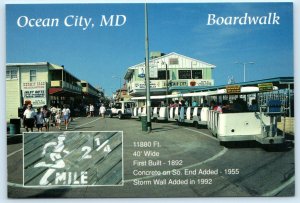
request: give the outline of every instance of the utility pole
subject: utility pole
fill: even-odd
[[[147,3],[145,3],[145,45],[146,63],[145,71],[146,83],[146,99],[147,117],[147,128],[148,132],[151,132],[151,113],[150,115],[151,108],[150,91],[150,86],[149,69],[149,47],[148,30],[148,20],[147,7]]]

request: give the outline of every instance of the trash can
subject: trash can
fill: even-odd
[[[9,134],[13,135],[14,134],[20,134],[21,121],[18,117],[17,119],[10,119],[9,129],[10,128]]]
[[[146,115],[142,115],[141,118],[142,127],[142,131],[147,131],[148,130],[147,127],[147,116]]]

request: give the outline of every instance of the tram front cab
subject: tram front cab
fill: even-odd
[[[213,110],[209,110],[208,114],[208,128],[211,130],[212,134],[216,136],[221,142],[232,141],[239,141],[256,140],[256,136],[259,136],[262,132],[261,125],[269,126],[270,124],[269,119],[264,115],[261,117],[259,112],[251,112],[229,113],[223,113]]]
[[[214,110],[209,110],[208,115],[208,129],[210,129],[213,135],[217,137],[221,143],[233,141],[256,141],[262,144],[281,144],[285,141],[284,136],[277,134],[276,116],[281,115],[279,112],[275,113],[268,113],[261,110],[257,112],[221,112]],[[268,109],[274,109],[273,107]]]

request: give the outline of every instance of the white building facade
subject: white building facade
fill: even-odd
[[[159,52],[151,52],[151,59],[149,63],[150,77],[150,87],[151,95],[156,95],[165,94],[167,91],[172,94],[173,93],[171,89],[174,89],[174,87],[185,87],[192,86],[190,87],[212,86],[214,85],[214,81],[212,77],[212,70],[217,66],[195,59],[173,52],[169,54],[163,54]],[[145,77],[144,79],[145,62],[129,67],[126,73],[124,78],[127,82],[127,87],[129,95],[134,96],[145,96]]]

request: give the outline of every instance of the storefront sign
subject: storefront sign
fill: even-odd
[[[258,84],[259,90],[261,92],[266,92],[274,90],[273,89],[273,84],[271,83],[260,83],[262,84]]]
[[[184,87],[185,86],[193,86],[191,83],[191,81],[192,81],[196,84],[194,86],[212,86],[213,84],[213,80],[207,80],[197,79],[193,79],[195,80],[175,80],[169,81],[168,87],[180,86]],[[152,80],[150,83],[150,87],[153,88],[166,88],[166,81],[164,80]],[[132,89],[145,89],[145,82],[143,81],[140,81],[132,83]]]
[[[240,93],[240,91],[241,87],[238,85],[228,85],[230,86],[226,86],[227,95],[228,94],[233,94]]]
[[[47,105],[47,93],[46,89],[47,83],[45,82],[40,82],[36,81],[34,82],[24,82],[22,85],[22,90],[24,101],[31,101],[31,104],[35,107],[46,105]]]
[[[133,89],[145,89],[146,87],[144,80],[142,83],[142,81],[140,82],[134,82],[133,85]],[[162,86],[160,81],[151,81],[150,83],[150,87],[153,88],[161,88]]]

